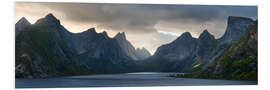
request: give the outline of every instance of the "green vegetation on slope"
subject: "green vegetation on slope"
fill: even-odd
[[[224,79],[243,80],[248,80],[257,81],[257,71],[258,73],[257,64],[257,59],[258,61],[257,52],[257,42],[258,41],[252,40],[251,41],[252,37],[257,37],[257,21],[252,25],[248,28],[248,30],[244,36],[228,50],[224,52],[222,56],[213,63],[212,65],[205,69],[191,74],[181,75],[174,75],[172,76],[179,77],[183,77],[202,78],[220,79]],[[254,46],[255,44],[256,48],[254,49],[251,47],[249,46]],[[256,36],[252,36],[255,32]],[[254,42],[256,43],[251,43]]]

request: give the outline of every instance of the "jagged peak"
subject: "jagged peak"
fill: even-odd
[[[109,36],[108,36],[106,31],[101,32],[103,33],[99,33],[106,38],[109,38]]]
[[[97,34],[96,30],[94,29],[96,28],[90,28],[84,31],[79,33],[80,34],[84,34],[88,35],[89,33],[92,34],[92,33]]]
[[[192,35],[188,32],[184,32],[180,37],[192,38]]]
[[[210,34],[208,30],[206,28],[203,32],[203,35],[205,33],[206,34]]]
[[[32,24],[24,17],[23,17],[15,24],[21,23],[29,25]]]
[[[140,48],[136,48],[136,51],[140,53],[145,53],[143,54],[151,55],[151,54],[146,48],[142,47]]]
[[[86,31],[88,32],[95,33],[97,33],[95,29],[96,28],[90,28]]]
[[[59,20],[51,13],[47,14],[45,17],[46,19],[55,20]]]
[[[208,30],[206,29],[200,34],[199,38],[201,38],[207,36],[212,36],[214,35],[210,34]]]
[[[44,22],[51,23],[49,24],[53,25],[51,24],[60,25],[60,21],[51,13],[47,14],[44,18],[38,20],[36,23],[40,23]]]
[[[23,17],[19,20],[28,20],[24,17]]]
[[[199,39],[200,40],[204,39],[205,40],[212,40],[216,38],[211,34],[209,33],[207,29],[206,29],[200,34]]]
[[[193,38],[191,34],[188,32],[184,32],[184,33],[180,35],[177,39],[173,41],[174,42],[172,43],[177,42],[180,40],[180,41],[183,40],[191,40],[196,38]]]
[[[126,39],[125,32],[120,33],[122,32],[118,32],[115,36],[114,38],[119,39]]]

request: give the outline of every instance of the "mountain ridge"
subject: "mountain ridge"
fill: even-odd
[[[126,38],[125,32],[120,32],[111,38],[108,36],[106,31],[99,33],[96,32],[95,28],[91,28],[79,33],[75,33],[69,32],[53,14],[51,13],[40,19],[35,23],[31,25],[26,24],[24,29],[16,36],[15,44],[16,52],[15,60],[16,65],[15,74],[17,78],[37,78],[67,75],[76,75],[100,73],[118,73],[140,71],[159,71],[192,72],[200,70],[204,68],[213,62],[227,49],[243,35],[242,33],[246,32],[247,25],[250,24],[250,19],[240,17],[239,22],[237,17],[229,17],[227,28],[224,35],[220,39],[216,39],[213,35],[206,30],[203,31],[198,38],[194,38],[188,31],[184,33],[171,43],[160,46],[152,57],[146,48],[135,48]],[[237,36],[228,32],[236,32],[238,36]]]
[[[219,57],[216,61],[206,68],[190,74],[184,75],[173,75],[173,77],[181,77],[196,78],[200,78],[219,79],[227,79],[242,80],[246,80],[257,81],[258,79],[258,21],[253,21],[255,22],[251,25],[250,25],[247,31],[243,37],[238,41],[231,46],[233,47],[231,47],[225,51],[223,55]]]
[[[61,25],[60,21],[53,14],[49,14],[44,17],[38,20],[32,25],[27,26],[20,32],[16,38],[15,43],[16,52],[15,66],[16,78],[40,78],[57,76],[74,75],[88,74],[99,73],[108,73],[127,72],[132,71],[134,67],[133,60],[128,54],[124,52],[123,47],[119,46],[118,40],[109,37],[106,32],[97,33],[94,28],[88,30],[81,33],[71,33]],[[80,51],[84,49],[86,51]],[[99,67],[103,65],[105,67]]]
[[[171,66],[172,67],[168,69],[169,71],[174,70],[182,72],[193,72],[201,69],[204,68],[210,64],[218,58],[222,53],[224,51],[230,47],[231,47],[231,45],[237,41],[243,36],[246,31],[247,27],[251,24],[252,24],[253,20],[249,18],[237,17],[233,16],[229,16],[228,19],[227,23],[228,23],[226,30],[224,34],[221,38],[217,39],[211,34],[206,30],[203,31],[198,38],[193,38],[191,34],[188,32],[186,32],[181,35],[175,40],[168,44],[167,44],[160,46],[152,57],[153,58],[159,58],[168,61],[167,66]],[[155,60],[159,62],[163,60]],[[174,63],[168,63],[170,62],[176,62]],[[183,68],[180,71],[179,68]]]

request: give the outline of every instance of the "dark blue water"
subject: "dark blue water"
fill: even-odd
[[[254,85],[258,84],[256,82],[248,81],[227,80],[219,80],[201,79],[181,78],[179,78],[167,77],[171,74],[175,74],[173,73],[159,73],[147,72],[144,72],[140,73],[134,73],[116,74],[96,75],[77,76],[59,77],[55,78],[37,79],[15,79],[15,87],[18,88],[46,88],[77,87],[121,87],[142,86],[196,86],[215,85]]]

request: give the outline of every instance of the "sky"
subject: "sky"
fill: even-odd
[[[106,31],[110,37],[114,37],[118,32],[125,32],[127,38],[136,48],[140,48],[144,47],[150,51],[153,54],[158,47],[171,42],[185,32],[190,32],[193,37],[196,38],[206,29],[217,38],[220,38],[224,33],[226,29],[227,21],[228,16],[235,16],[248,17],[253,19],[257,19],[257,6],[237,6],[195,5],[152,4],[112,4],[90,3],[72,3],[38,2],[15,2],[15,22],[17,22],[20,18],[24,17],[33,24],[39,19],[44,17],[49,13],[51,13],[60,20],[61,24],[71,32],[78,33],[94,27],[98,33],[99,32]]]

